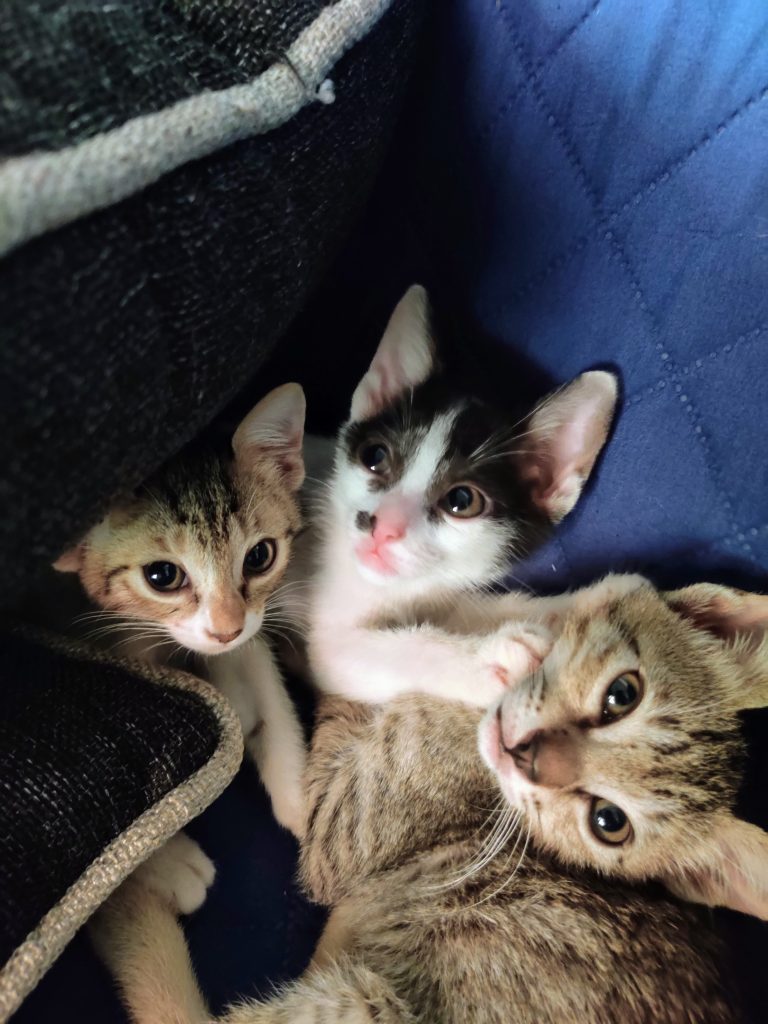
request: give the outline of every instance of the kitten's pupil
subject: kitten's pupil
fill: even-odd
[[[260,574],[266,572],[274,562],[276,554],[276,544],[274,540],[268,539],[264,539],[256,544],[247,554],[244,561],[244,572],[247,574]]]
[[[439,504],[451,515],[458,518],[471,518],[479,516],[486,510],[486,499],[480,491],[469,485],[464,484],[454,487],[448,492]]]
[[[458,513],[466,511],[472,504],[472,493],[467,487],[458,487],[449,492],[448,498],[451,509],[454,513]]]
[[[613,844],[620,844],[626,841],[631,834],[631,826],[626,815],[619,807],[604,799],[597,798],[592,801],[590,812],[590,826],[594,835],[603,842]]]
[[[387,447],[383,443],[364,444],[360,451],[360,460],[365,467],[371,472],[378,473],[384,472],[388,465],[390,453]]]
[[[633,673],[625,673],[620,676],[609,685],[605,695],[603,707],[603,720],[611,720],[626,715],[640,702],[641,688],[639,677]]]
[[[152,588],[161,592],[167,592],[180,589],[186,578],[182,569],[174,563],[159,561],[143,566],[144,577]]]

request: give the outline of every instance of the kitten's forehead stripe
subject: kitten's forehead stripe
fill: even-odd
[[[445,474],[452,427],[457,413],[453,409],[438,415],[422,435],[418,444],[413,444],[401,483],[403,490],[410,494],[427,496],[427,505],[431,504],[442,495],[440,480]]]

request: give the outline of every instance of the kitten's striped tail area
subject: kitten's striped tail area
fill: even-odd
[[[229,1010],[221,1024],[415,1024],[415,1019],[396,995],[386,981],[369,969],[348,959],[343,959],[327,967],[311,969],[298,981],[282,989],[276,997],[265,1003],[245,1003]]]
[[[215,1024],[197,985],[184,934],[172,907],[140,883],[129,878],[96,915],[89,928],[97,951],[113,974],[133,1024]],[[302,978],[280,990],[267,1002],[245,1002],[230,1009],[218,1024],[415,1024],[415,1019],[384,979],[359,963],[343,957],[331,965],[310,969]]]

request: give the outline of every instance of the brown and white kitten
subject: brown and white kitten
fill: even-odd
[[[305,544],[313,544],[319,555],[309,602],[308,651],[313,676],[320,689],[358,700],[383,701],[410,690],[485,706],[502,691],[498,675],[488,657],[495,639],[448,635],[440,622],[454,605],[470,605],[476,592],[502,580],[513,561],[530,552],[574,506],[606,440],[617,398],[616,378],[606,372],[587,372],[532,407],[499,408],[455,388],[438,365],[424,288],[412,286],[395,309],[370,366],[353,395],[349,420],[338,435],[334,466],[320,506],[315,530],[303,539],[295,565],[302,566]],[[530,644],[517,644],[520,677],[536,662],[536,644],[529,634]],[[514,640],[514,623],[502,625],[508,641]]]
[[[768,599],[703,584],[663,596],[638,577],[613,577],[566,598],[528,602],[532,615],[554,631],[555,643],[536,676],[487,713],[412,694],[378,707],[327,698],[321,706],[308,766],[309,819],[301,858],[303,879],[312,897],[334,909],[309,971],[269,1002],[246,1002],[224,1014],[227,1024],[504,1024],[560,1024],[564,1021],[672,1024],[736,1021],[719,981],[721,953],[706,922],[694,909],[637,880],[659,879],[685,898],[768,917],[768,837],[732,813],[744,749],[739,730],[739,711],[768,703]],[[139,873],[113,896],[94,922],[98,947],[117,977],[136,1024],[200,1024],[211,1019],[196,986],[175,914],[174,895]]]
[[[108,615],[95,618],[108,636],[122,636],[121,650],[143,659],[168,659],[173,651],[194,652],[208,659],[195,667],[224,691],[240,715],[247,746],[256,761],[280,822],[295,831],[302,827],[300,780],[305,759],[304,738],[272,655],[258,631],[280,613],[275,607],[301,517],[297,495],[304,478],[302,451],[305,404],[302,388],[288,383],[272,391],[256,405],[225,444],[200,444],[172,460],[134,493],[116,502],[101,522],[54,564],[59,570],[77,573],[90,599]]]

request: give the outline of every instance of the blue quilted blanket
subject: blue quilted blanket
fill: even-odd
[[[556,539],[514,575],[542,591],[573,585],[607,569],[640,568],[666,584],[712,577],[768,591],[768,4],[761,0],[439,0],[401,135],[369,219],[316,308],[337,337],[339,304],[343,299],[351,363],[348,380],[338,379],[338,411],[369,354],[352,336],[382,288],[388,303],[411,278],[419,277],[492,343],[555,383],[588,367],[611,365],[622,375],[623,409],[594,485]],[[246,772],[195,829],[220,866],[220,881],[189,930],[213,1002],[260,990],[304,966],[321,917],[300,900],[290,882],[294,847],[271,826],[256,780]],[[121,1020],[96,966],[75,946],[18,1015],[19,1023],[40,1024],[65,972],[80,981],[65,1008],[73,1020]],[[753,1018],[765,1020],[768,997],[765,979],[766,925],[728,920],[737,966],[750,983]],[[752,785],[756,817],[768,821],[766,758],[757,756]],[[315,332],[306,360],[315,378],[322,369]],[[767,733],[758,716],[749,727],[754,738]],[[254,804],[261,808],[262,820],[254,826]]]
[[[768,447],[764,439],[768,399],[768,7],[760,0],[707,3],[700,0],[468,0],[451,4],[434,44],[436,64],[429,84],[421,191],[429,248],[453,295],[485,330],[544,368],[557,382],[595,364],[613,364],[622,375],[624,394],[621,418],[592,493],[525,575],[538,585],[561,586],[608,568],[639,566],[666,578],[725,573],[751,577],[768,588]],[[429,160],[436,172],[428,189]]]

